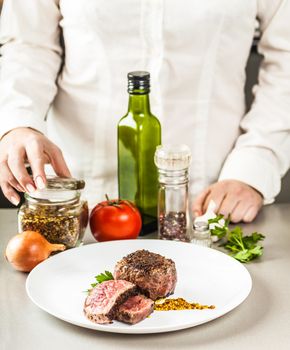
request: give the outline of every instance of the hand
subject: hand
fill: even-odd
[[[5,196],[9,201],[15,205],[19,204],[20,198],[15,189],[21,192],[26,191],[30,193],[34,192],[36,188],[41,189],[45,188],[46,179],[44,169],[44,164],[51,163],[56,175],[66,177],[71,175],[62,154],[61,150],[38,131],[28,128],[17,128],[12,130],[3,137],[0,143],[0,185]],[[33,175],[33,180],[29,175],[24,165],[29,162]]]
[[[248,222],[252,222],[256,216],[263,203],[263,198],[261,194],[253,188],[245,183],[235,180],[224,180],[215,183],[206,188],[194,201],[193,206],[194,216],[200,216],[205,212],[211,199],[217,204],[216,213],[222,214],[226,219],[230,214],[231,222],[236,223],[241,221]]]

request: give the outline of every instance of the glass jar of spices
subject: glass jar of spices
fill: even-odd
[[[18,211],[18,220],[19,232],[30,230],[40,232],[50,243],[62,243],[68,248],[72,248],[82,244],[85,231],[88,221],[88,207],[87,202],[81,199],[81,191],[85,185],[84,181],[71,178],[49,177],[48,175],[46,188],[42,190],[37,190],[31,194],[25,193],[25,201]]]
[[[155,163],[158,169],[159,177],[158,210],[158,235],[159,239],[177,240],[186,242],[190,242],[191,238],[188,210],[188,180],[189,182],[188,170],[191,160],[191,153],[189,147],[185,145],[179,145],[175,146],[169,145],[167,146],[158,146],[155,153]]]

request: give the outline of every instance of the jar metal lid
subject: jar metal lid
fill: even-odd
[[[47,180],[46,189],[68,190],[79,190],[84,189],[85,185],[85,181],[84,180],[80,180],[73,178],[66,178],[54,176],[47,176]]]
[[[46,176],[46,185],[44,189],[38,189],[34,192],[27,194],[31,197],[37,199],[45,199],[53,202],[69,200],[79,196],[79,191],[85,187],[85,180],[80,180],[73,178],[66,178],[55,176]]]

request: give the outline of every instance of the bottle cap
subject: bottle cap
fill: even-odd
[[[209,224],[207,222],[203,221],[196,221],[198,222],[194,222],[193,227],[195,231],[201,232],[208,231],[209,229]]]
[[[132,71],[134,72],[129,72],[127,76],[128,78],[128,93],[137,94],[142,94],[150,92],[150,73],[145,71]]]
[[[191,153],[190,148],[186,145],[183,144],[179,145],[165,145],[157,146],[154,159],[156,165],[159,169],[173,171],[177,171],[186,169],[189,167],[191,160]]]

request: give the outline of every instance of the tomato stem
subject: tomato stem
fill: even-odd
[[[109,206],[114,206],[120,208],[121,208],[119,204],[120,204],[120,200],[119,199],[117,200],[110,200],[109,196],[106,194],[105,195],[105,196],[107,200]]]

